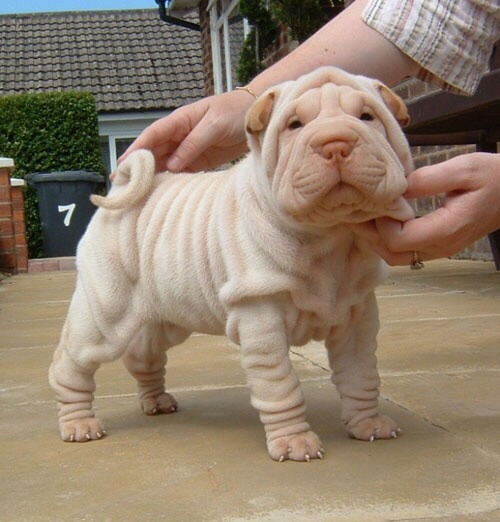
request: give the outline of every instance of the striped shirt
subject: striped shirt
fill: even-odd
[[[500,37],[500,0],[371,0],[362,14],[363,20],[421,66],[418,78],[422,80],[436,83],[442,88],[460,94],[473,94],[479,83],[481,76],[489,70],[489,60],[494,44]]]

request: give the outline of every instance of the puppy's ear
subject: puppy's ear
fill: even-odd
[[[377,82],[377,88],[381,96],[385,103],[394,115],[401,127],[404,127],[408,125],[410,121],[410,119],[407,108],[403,100],[390,89],[382,83]]]
[[[246,118],[246,129],[249,134],[256,135],[267,127],[274,106],[276,95],[276,91],[272,91],[259,97],[247,113]]]

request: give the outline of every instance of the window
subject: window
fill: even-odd
[[[239,11],[239,0],[213,0],[208,7],[210,13],[212,54],[214,69],[214,88],[216,94],[231,90],[238,85],[236,74],[236,70],[238,63],[240,53],[245,37],[249,30],[248,24]]]
[[[148,126],[158,119],[168,114],[166,111],[157,111],[153,112],[128,113],[116,114],[99,114],[99,129],[101,156],[105,166],[108,175],[116,169],[118,158],[122,155],[138,135]]]
[[[108,175],[116,169],[118,158],[124,153],[134,140],[136,136],[125,137],[109,136],[101,136],[100,140],[101,156]]]

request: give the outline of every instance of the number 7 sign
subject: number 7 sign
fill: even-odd
[[[74,203],[67,205],[58,205],[58,213],[67,212],[66,216],[64,218],[64,224],[66,227],[70,226],[71,219],[76,206],[77,205]]]

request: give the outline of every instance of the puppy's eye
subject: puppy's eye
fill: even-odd
[[[374,119],[373,115],[367,112],[365,112],[361,114],[359,119],[363,121],[373,121]]]
[[[288,125],[288,129],[290,130],[294,130],[303,127],[303,125],[301,121],[299,120],[292,120]]]

